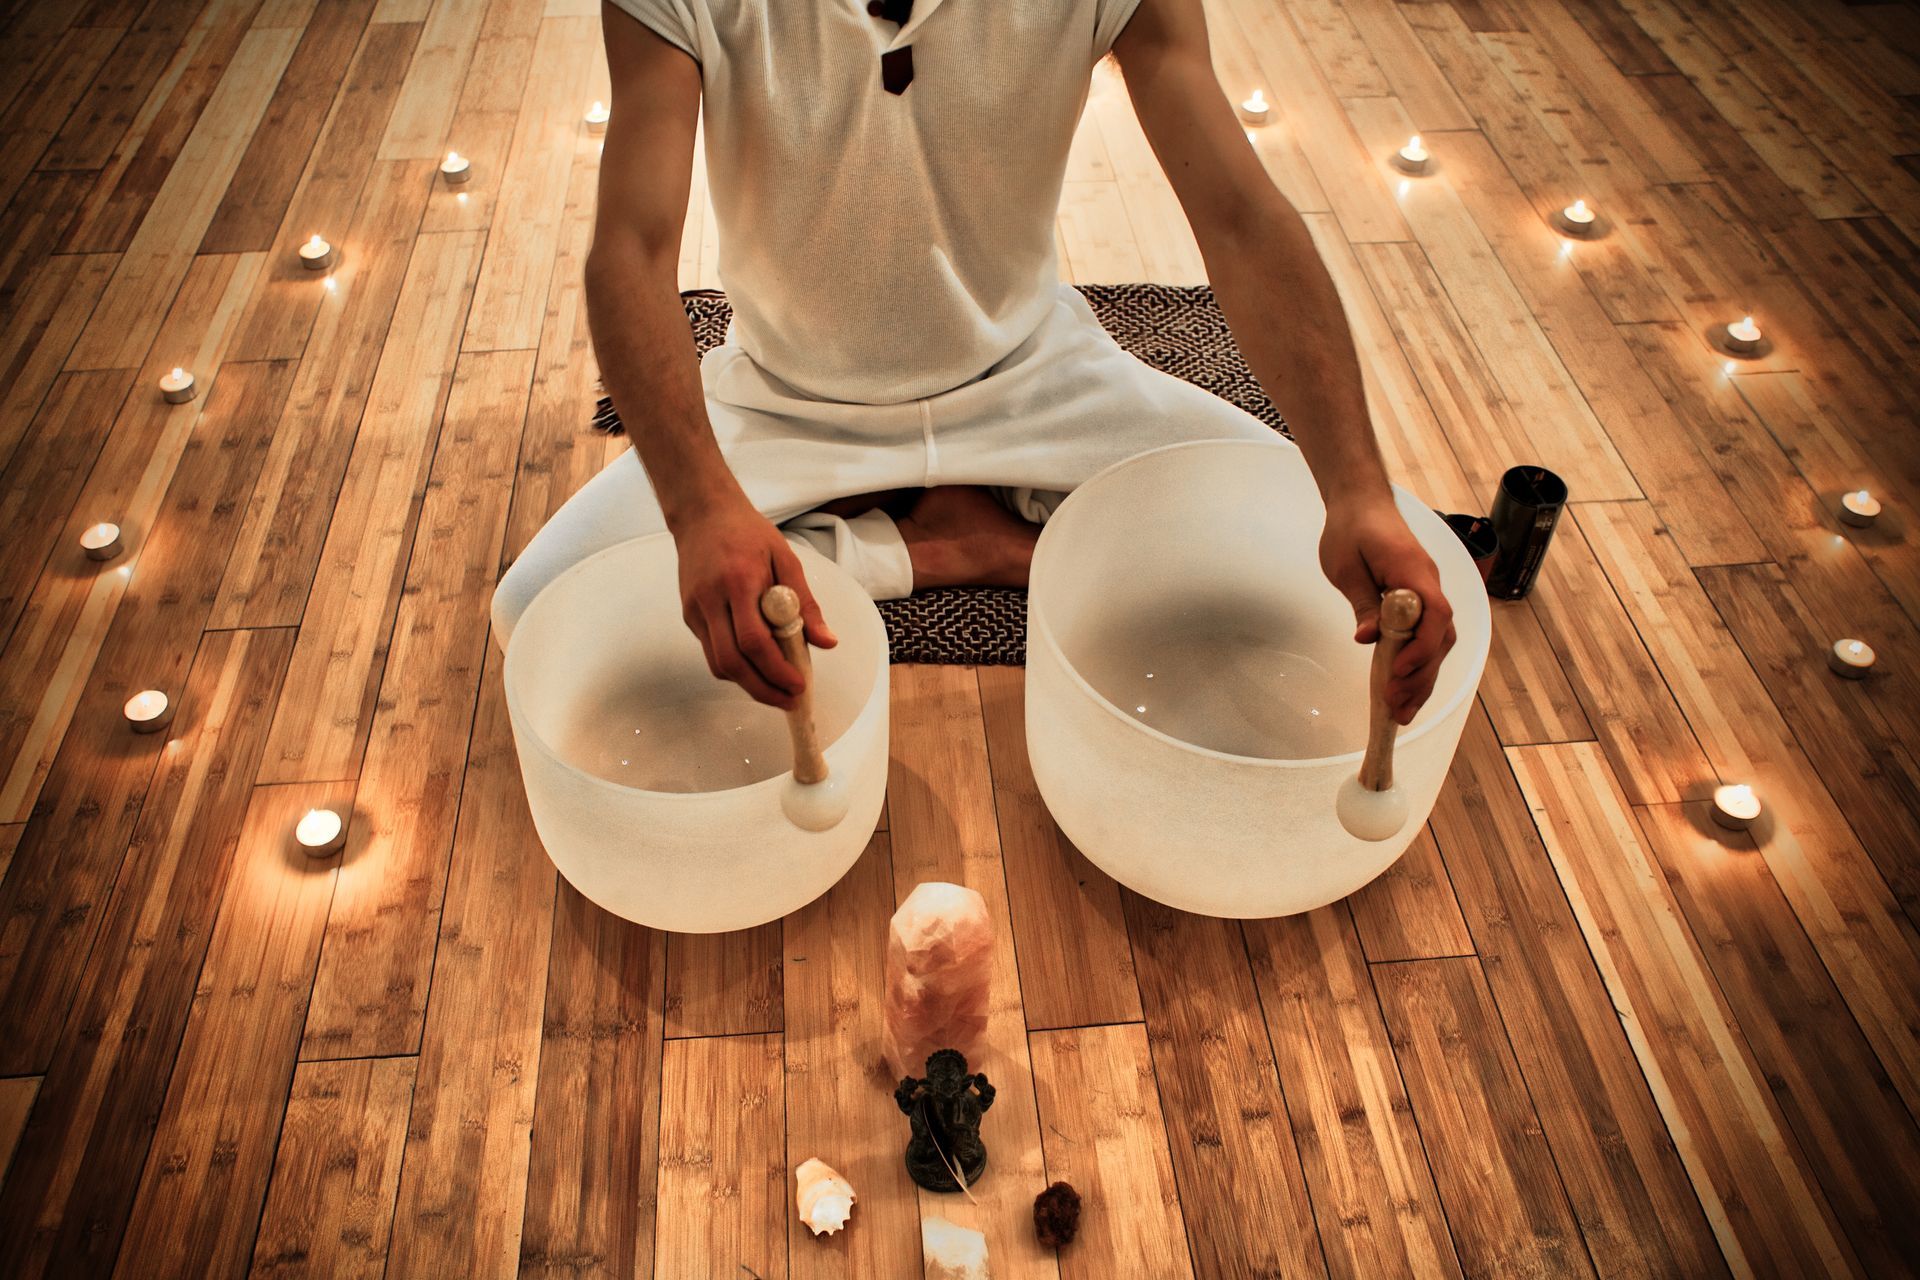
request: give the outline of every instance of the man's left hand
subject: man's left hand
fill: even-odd
[[[1442,660],[1457,640],[1451,607],[1442,591],[1437,568],[1406,523],[1389,495],[1329,507],[1319,558],[1326,577],[1351,602],[1356,618],[1355,641],[1370,645],[1378,639],[1379,602],[1387,589],[1410,588],[1421,598],[1423,609],[1416,631],[1396,658],[1387,694],[1388,707],[1396,723],[1407,725],[1431,694]]]

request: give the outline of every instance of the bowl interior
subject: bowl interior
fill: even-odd
[[[1054,645],[1084,692],[1139,729],[1203,751],[1260,761],[1320,762],[1361,752],[1366,744],[1369,648],[1352,642],[1352,608],[1320,571],[1317,548],[1326,513],[1303,458],[1290,445],[1222,441],[1172,446],[1117,464],[1071,494],[1044,528],[1033,568],[1028,614],[1033,642]],[[1444,665],[1433,696],[1401,741],[1448,710],[1476,686],[1491,631],[1485,595],[1471,560],[1442,520],[1403,491],[1396,496],[1404,516],[1440,567],[1443,587],[1455,609],[1459,643]]]
[[[504,672],[509,699],[542,748],[565,766],[624,788],[648,793],[706,793],[750,786],[784,775],[793,767],[784,713],[754,702],[739,686],[712,677],[699,644],[680,617],[675,547],[664,533],[623,543],[588,558],[560,575],[537,596],[513,631]],[[871,600],[844,570],[801,548],[806,579],[841,642],[834,649],[813,651],[814,713],[822,742],[830,746],[845,733],[872,697],[887,656],[883,627]]]

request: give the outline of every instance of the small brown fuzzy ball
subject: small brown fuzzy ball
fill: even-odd
[[[1057,1249],[1070,1244],[1077,1235],[1082,1204],[1081,1195],[1069,1184],[1063,1181],[1054,1183],[1036,1197],[1034,1204],[1034,1219],[1037,1236],[1041,1244]]]

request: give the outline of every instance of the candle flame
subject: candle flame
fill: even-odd
[[[314,233],[311,237],[308,243],[310,248],[319,249],[325,244],[322,238],[318,233]]]
[[[1577,199],[1572,207],[1573,214],[1577,217],[1582,217],[1588,214],[1587,203],[1583,199]]]
[[[448,151],[446,163],[450,165],[455,165],[459,163],[461,159],[457,151]]]
[[[1243,105],[1250,111],[1260,111],[1268,108],[1261,89],[1257,88],[1251,92],[1249,97]]]
[[[185,372],[183,368],[177,366],[173,368],[171,375],[173,379],[178,380],[184,378]]]
[[[1848,652],[1856,656],[1860,654],[1864,651],[1864,645],[1857,640],[1848,642]]]
[[[605,113],[607,109],[604,102],[596,99],[591,106],[590,114],[599,115]]]
[[[1870,500],[1870,494],[1868,490],[1864,488],[1857,491],[1853,496],[1857,499],[1863,502]]]
[[[1736,784],[1727,788],[1729,798],[1741,802],[1751,801],[1755,796],[1752,787],[1747,784]]]
[[[1421,135],[1416,134],[1411,137],[1407,147],[1408,150],[1417,151],[1422,148],[1422,140]]]
[[[1752,327],[1754,323],[1753,315],[1749,314],[1743,318],[1743,324],[1748,327]]]

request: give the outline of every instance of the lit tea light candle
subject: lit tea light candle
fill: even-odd
[[[604,132],[610,116],[609,110],[605,103],[595,100],[585,115],[584,120],[589,131],[596,134]]]
[[[470,179],[471,173],[470,162],[456,151],[449,151],[445,160],[440,167],[440,171],[446,184],[455,185],[466,183]]]
[[[1596,214],[1588,206],[1583,197],[1559,212],[1562,229],[1569,234],[1579,236],[1590,235],[1596,224]]]
[[[1857,527],[1870,527],[1881,513],[1881,504],[1866,489],[1845,493],[1841,499],[1840,517],[1846,524]]]
[[[125,703],[123,710],[127,722],[136,733],[150,733],[160,730],[171,720],[172,704],[164,692],[157,690],[146,690],[136,694]]]
[[[1271,113],[1271,108],[1260,89],[1256,88],[1251,93],[1249,97],[1239,104],[1239,113],[1248,123],[1263,124],[1267,122]]]
[[[195,380],[192,373],[180,367],[176,367],[159,380],[159,386],[166,403],[186,403],[195,397]]]
[[[326,809],[311,809],[301,818],[295,829],[295,837],[302,851],[312,857],[323,857],[338,851],[345,843],[345,822],[337,812]]]
[[[1829,652],[1828,663],[1833,671],[1844,678],[1857,680],[1865,678],[1875,663],[1876,655],[1873,649],[1862,641],[1844,637],[1834,643]]]
[[[99,561],[110,560],[119,554],[123,547],[120,527],[116,523],[102,522],[85,529],[80,538],[80,544],[88,559]]]
[[[1722,785],[1713,792],[1713,817],[1716,823],[1729,830],[1747,830],[1761,814],[1761,805],[1751,786],[1745,784]]]
[[[1429,170],[1431,157],[1429,152],[1424,148],[1421,136],[1416,134],[1412,136],[1408,143],[1395,153],[1395,164],[1401,171],[1413,174],[1424,174]]]
[[[1731,350],[1742,353],[1752,353],[1758,349],[1763,336],[1762,332],[1750,314],[1741,320],[1727,326],[1725,340],[1727,345]]]
[[[332,265],[334,255],[333,246],[320,235],[316,233],[306,242],[300,246],[298,252],[303,266],[310,270],[323,270]]]

